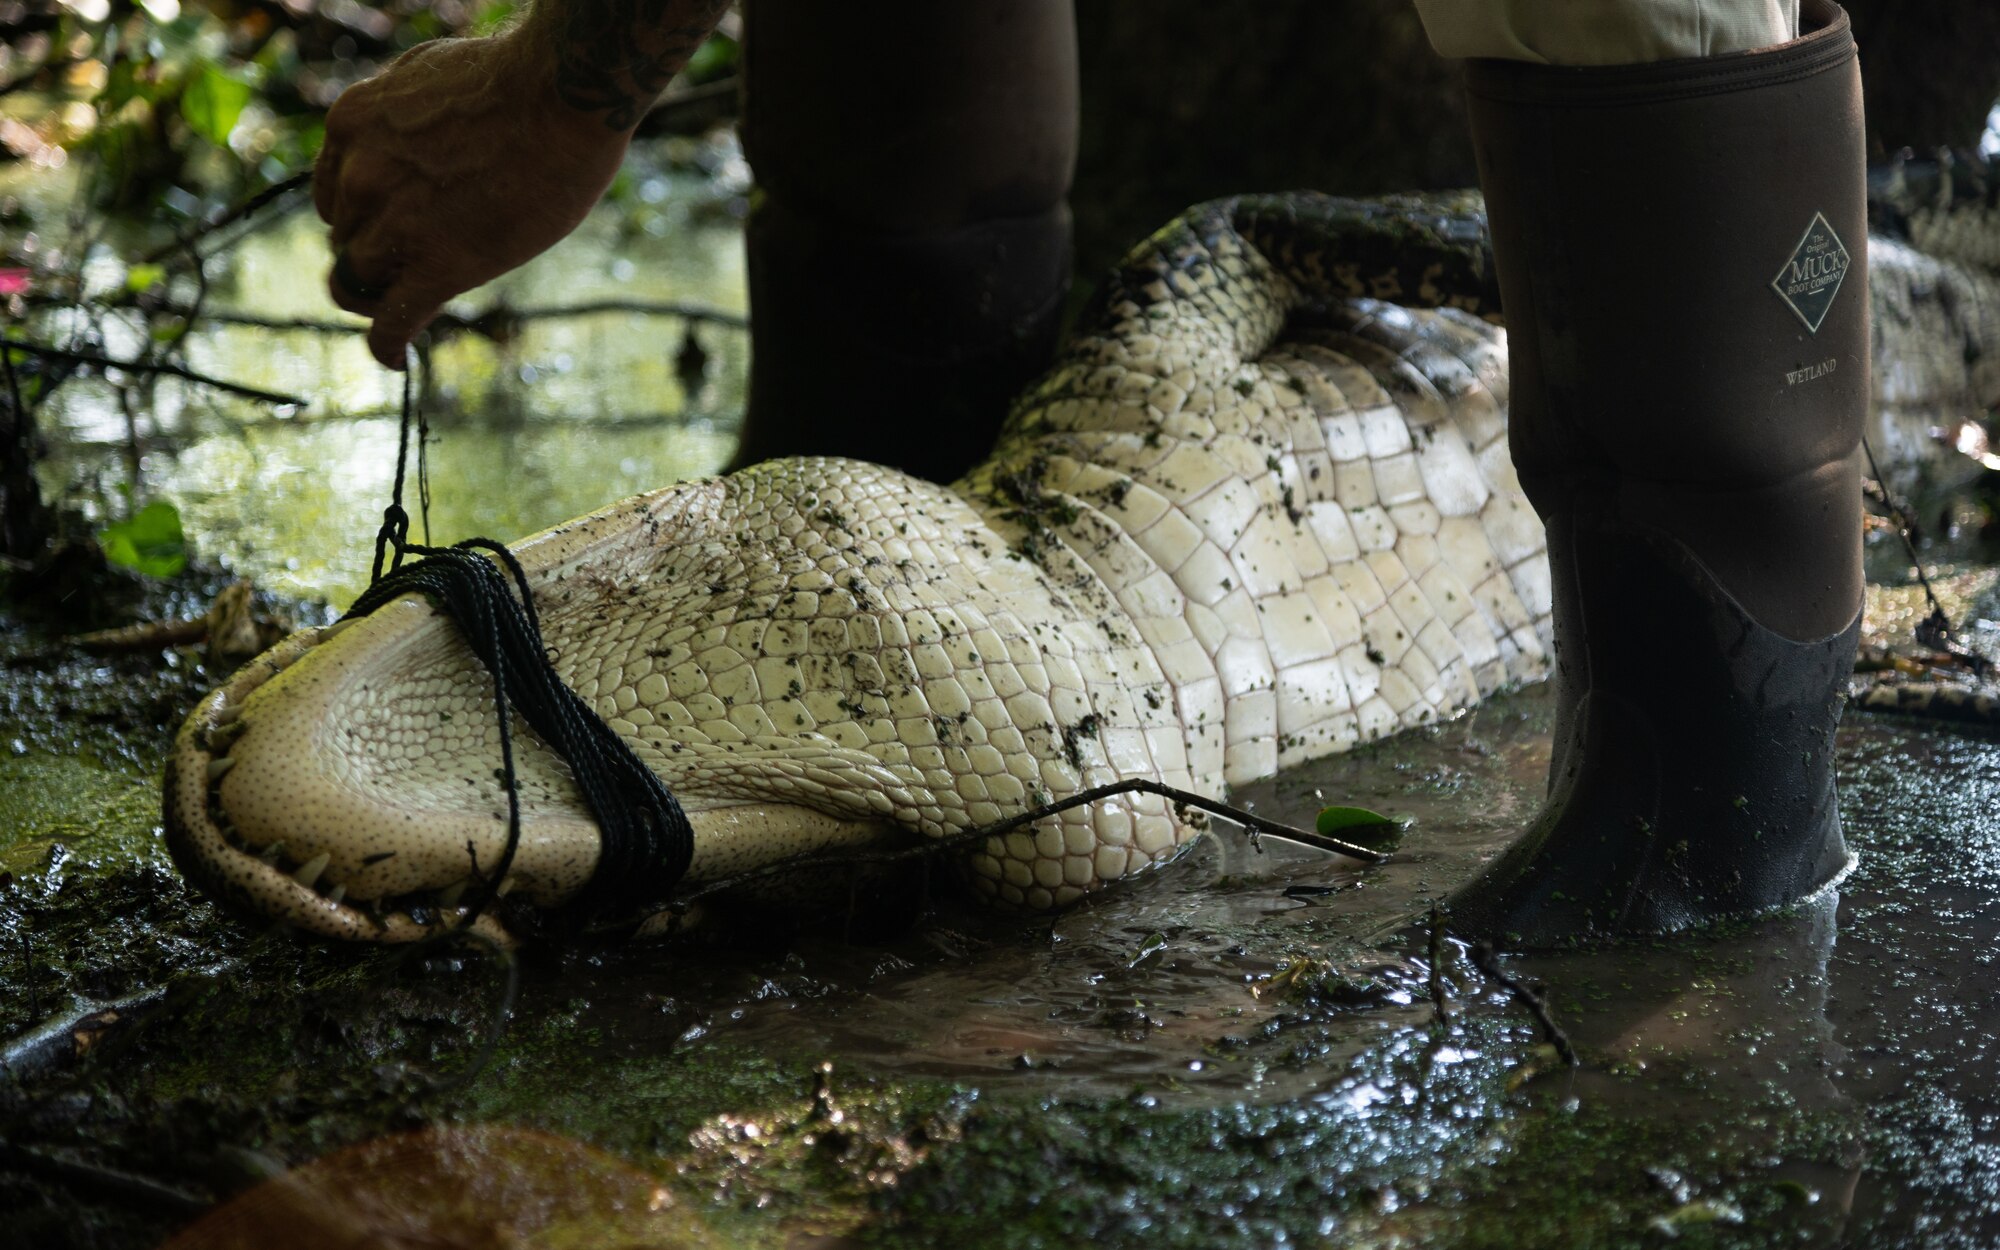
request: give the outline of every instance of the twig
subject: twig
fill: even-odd
[[[0,1163],[33,1175],[39,1175],[87,1193],[102,1194],[137,1205],[161,1209],[183,1217],[206,1211],[210,1204],[183,1191],[141,1176],[78,1161],[42,1154],[0,1140]]]
[[[466,1087],[488,1066],[504,1035],[518,998],[520,986],[519,962],[511,951],[489,937],[462,924],[445,930],[407,948],[391,961],[390,968],[397,968],[461,939],[471,945],[482,948],[500,962],[504,976],[502,992],[479,1050],[463,1071],[448,1078],[431,1077],[431,1093],[446,1094]]]
[[[1444,959],[1445,931],[1443,912],[1439,903],[1433,899],[1430,911],[1428,987],[1433,1003],[1436,1023],[1447,1028],[1451,1021],[1452,1012],[1443,983],[1442,968]]]
[[[1093,788],[1031,809],[979,828],[914,846],[886,850],[807,855],[768,864],[704,884],[669,901],[660,911],[681,914],[697,901],[756,880],[811,869],[894,863],[912,859],[923,859],[981,843],[1059,813],[1127,793],[1153,794],[1239,824],[1255,835],[1267,834],[1355,858],[1374,865],[1389,858],[1389,854],[1264,818],[1246,810],[1147,778],[1131,778]]]
[[[656,302],[618,299],[609,299],[508,311],[503,304],[483,315],[510,315],[520,320],[569,318],[608,313],[626,313],[675,317],[736,328],[748,328],[749,320],[743,315],[702,305],[672,301]],[[469,329],[480,317],[463,320]]]
[[[1971,668],[1976,676],[1984,678],[1991,666],[1985,658],[1957,642],[1956,633],[1949,616],[1938,599],[1920,558],[1911,533],[1913,527],[1907,510],[1891,499],[1868,440],[1864,435],[1862,445],[1870,470],[1897,520],[1897,531],[1931,610],[1928,616],[1917,624],[1913,632],[1917,643],[1949,654]]]
[[[0,347],[21,350],[41,357],[118,369],[136,373],[163,374],[270,404],[303,407],[308,403],[302,398],[211,377],[172,363],[120,360],[88,352],[44,346],[0,335]]]
[[[122,1020],[162,999],[168,990],[166,985],[148,987],[108,1002],[84,1001],[0,1045],[0,1071],[18,1077],[73,1057],[77,1053],[76,1034],[80,1032],[100,1032],[92,1024],[109,1025],[113,1019]],[[33,1014],[40,1015],[38,998],[31,1006]]]
[[[1526,1006],[1538,1023],[1546,1040],[1553,1046],[1567,1066],[1579,1066],[1579,1059],[1569,1039],[1550,1014],[1543,995],[1506,971],[1500,964],[1491,943],[1480,941],[1471,946],[1471,958],[1476,968],[1484,975],[1500,984],[1514,1000]]]
[[[310,183],[312,175],[307,171],[287,178],[253,195],[190,234],[178,237],[171,243],[158,248],[142,257],[141,263],[157,263],[177,252],[185,251],[198,261],[197,244],[219,230],[255,214],[274,201]]]
[[[1953,632],[1949,620],[1935,594],[1910,534],[1906,516],[1902,509],[1891,507],[1899,522],[1897,531],[1932,610],[1932,617],[1941,624],[1943,637],[1949,639]],[[1864,435],[1862,445],[1872,475],[1887,499],[1887,489],[1868,440]]]
[[[576,304],[514,309],[500,303],[468,316],[442,311],[429,327],[432,334],[469,332],[492,338],[510,323],[590,316],[611,313],[671,317],[745,330],[750,322],[743,315],[702,305],[672,301],[602,300]],[[229,310],[211,310],[144,296],[109,302],[111,308],[132,308],[145,313],[179,317],[216,324],[268,330],[353,335],[364,334],[368,328],[365,321],[339,321],[299,317],[276,318]],[[30,305],[70,307],[72,302],[58,297],[31,294],[26,299]]]
[[[1921,539],[1921,524],[1907,500],[1890,492],[1884,483],[1873,477],[1863,479],[1862,490],[1864,499],[1878,504],[1887,515],[1885,519],[1890,519],[1903,527],[1906,533],[1914,539]]]

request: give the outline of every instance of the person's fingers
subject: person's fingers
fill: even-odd
[[[435,317],[445,301],[459,292],[412,275],[393,286],[380,298],[368,336],[369,349],[381,365],[394,370],[404,368],[407,346]]]
[[[327,287],[331,300],[343,310],[363,316],[372,316],[378,303],[393,281],[393,275],[386,274],[376,279],[365,278],[347,253],[337,253],[328,275]]]
[[[355,152],[340,159],[337,169],[329,179],[330,210],[326,215],[331,245],[337,252],[348,250],[355,238],[367,232],[374,222],[396,216],[391,208],[399,209],[405,215],[414,210],[404,204],[394,203],[399,189],[407,189],[407,182],[395,166],[366,152]]]
[[[339,214],[341,169],[346,156],[349,138],[355,127],[359,109],[356,89],[351,89],[334,102],[326,118],[322,143],[314,168],[313,191],[316,211],[323,221],[333,224]]]
[[[400,269],[396,248],[380,245],[372,235],[352,240],[347,247],[337,251],[328,277],[327,290],[332,301],[343,310],[362,316],[374,317],[383,298],[398,280]]]

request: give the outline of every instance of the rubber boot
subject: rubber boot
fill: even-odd
[[[743,138],[759,187],[746,231],[753,339],[749,407],[736,466],[781,454],[839,454],[888,464],[946,482],[989,452],[1012,398],[1045,370],[1055,347],[1071,274],[1071,221],[1066,199],[1076,160],[1078,92],[1075,31],[1071,0],[966,0],[948,5],[899,0],[871,6],[861,22],[848,7],[807,0],[756,0],[746,24]],[[858,73],[845,49],[865,42],[872,70]]]
[[[1548,529],[1559,689],[1557,734],[1546,807],[1525,835],[1448,903],[1457,929],[1517,945],[1548,946],[1614,935],[1656,933],[1791,903],[1832,880],[1850,863],[1836,812],[1831,750],[1858,635],[1861,598],[1859,444],[1870,391],[1862,114],[1858,69],[1845,13],[1825,0],[1804,0],[1801,39],[1753,52],[1628,66],[1567,68],[1498,60],[1467,62],[1468,97],[1509,334],[1512,454],[1523,485]]]

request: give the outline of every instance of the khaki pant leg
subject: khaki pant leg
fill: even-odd
[[[1799,0],[1414,0],[1436,52],[1448,58],[1496,58],[1562,65],[1613,65],[1712,55],[1766,47],[1797,38]]]

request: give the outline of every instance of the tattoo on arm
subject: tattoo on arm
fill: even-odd
[[[555,12],[548,31],[556,46],[556,89],[565,103],[580,110],[603,113],[606,127],[620,131],[633,126],[717,24],[730,0],[542,0]]]

